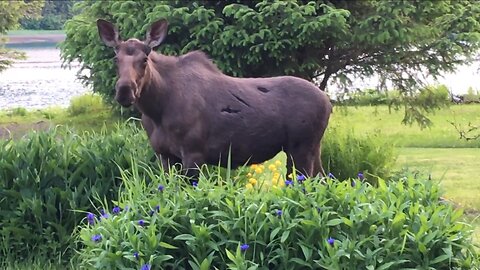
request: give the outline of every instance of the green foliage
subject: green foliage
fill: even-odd
[[[26,116],[28,112],[27,111],[26,109],[22,107],[17,107],[19,108],[15,108],[10,111],[7,115],[12,116]]]
[[[98,37],[95,20],[100,18],[109,20],[118,25],[123,38],[135,37],[143,39],[150,24],[160,18],[168,18],[170,25],[169,32],[161,51],[166,54],[178,54],[197,49],[207,52],[224,72],[231,75],[249,77],[259,77],[288,74],[318,81],[323,90],[332,77],[347,90],[352,78],[363,78],[379,74],[383,86],[386,81],[391,81],[403,96],[402,102],[410,102],[409,93],[417,90],[423,71],[435,77],[446,71],[453,71],[458,64],[467,63],[480,47],[480,1],[456,1],[442,0],[413,2],[377,0],[367,1],[265,1],[135,1],[100,1],[88,0],[80,3],[75,7],[82,12],[66,23],[66,42],[61,46],[63,59],[67,63],[77,60],[82,64],[82,69],[90,70],[90,76],[83,79],[85,83],[92,84],[94,90],[110,98],[113,93],[115,68],[112,59],[114,52],[103,45]],[[405,112],[408,117],[413,116],[422,125],[426,123],[422,110],[417,109],[416,104],[408,104]],[[136,16],[131,16],[131,10],[136,10]]]
[[[18,25],[18,21],[22,18],[34,18],[38,16],[44,4],[44,0],[40,0],[36,1],[0,1],[0,72],[8,68],[12,64],[14,59],[23,59],[26,55],[23,53],[18,51],[7,49],[4,46],[5,40],[2,35],[3,35],[9,30],[15,29]]]
[[[331,125],[327,130],[325,137],[322,143],[322,158],[324,169],[328,172],[333,173],[338,179],[355,178],[360,171],[365,175],[372,175],[366,178],[375,184],[377,176],[384,179],[389,177],[395,163],[397,156],[394,143],[390,140],[385,138],[380,132],[357,136],[351,129],[342,129]]]
[[[467,89],[467,94],[463,95],[464,100],[463,101],[468,104],[469,103],[480,103],[480,92],[479,90],[475,90],[471,87],[469,87],[468,91]]]
[[[70,104],[67,110],[70,116],[75,116],[88,113],[95,113],[93,112],[104,110],[105,106],[101,96],[94,94],[86,94],[79,96],[71,98]]]
[[[79,1],[77,0],[64,0],[60,1],[50,0],[46,0],[43,8],[40,17],[34,18],[24,18],[20,20],[20,24],[23,29],[40,30],[56,30],[63,29],[63,26],[66,20],[71,18],[73,16],[72,9],[74,3]]]
[[[353,187],[349,181],[339,182],[329,179],[324,184],[317,179],[308,179],[301,184],[295,181],[294,185],[269,190],[244,188],[245,181],[235,181],[229,178],[223,178],[216,173],[204,174],[197,187],[185,186],[175,173],[168,175],[158,175],[148,168],[133,162],[134,166],[122,174],[124,189],[117,203],[122,210],[118,213],[109,212],[108,218],[97,219],[93,225],[83,223],[78,235],[82,247],[77,254],[78,267],[84,269],[98,268],[107,269],[119,268],[138,269],[143,265],[151,265],[153,269],[393,269],[474,269],[479,265],[478,257],[471,243],[471,228],[461,221],[462,212],[455,210],[447,202],[441,202],[438,184],[429,180],[402,177],[387,184],[380,179],[377,187],[356,180]],[[157,188],[161,185],[165,188],[161,191]]]
[[[69,130],[54,129],[43,133],[32,133],[19,140],[0,140],[0,191],[0,236],[1,240],[0,253],[1,261],[10,260],[22,261],[37,256],[44,256],[53,260],[61,260],[69,257],[73,248],[71,234],[84,215],[83,211],[93,211],[91,202],[94,197],[113,199],[118,189],[120,170],[131,167],[131,157],[139,161],[147,162],[154,155],[148,145],[142,143],[142,147],[130,147],[140,141],[145,142],[145,133],[137,129],[122,126],[110,132],[103,130],[99,133],[85,133],[78,135]]]

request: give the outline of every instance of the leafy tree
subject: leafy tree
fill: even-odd
[[[12,64],[12,61],[16,59],[20,59],[24,57],[23,53],[13,50],[5,49],[4,44],[7,39],[1,36],[5,35],[7,31],[13,29],[18,26],[18,23],[21,18],[35,17],[39,15],[45,1],[13,1],[0,1],[0,72],[2,71]]]
[[[97,35],[95,21],[98,17],[109,20],[120,26],[121,36],[142,38],[150,23],[160,18],[167,18],[170,23],[169,35],[160,50],[166,54],[178,54],[197,49],[207,52],[222,70],[228,74],[238,76],[269,76],[289,74],[315,81],[324,90],[330,80],[335,80],[346,92],[351,86],[352,79],[378,75],[381,79],[380,89],[390,85],[400,90],[406,104],[404,122],[411,123],[415,120],[424,125],[430,124],[424,113],[428,109],[410,102],[411,92],[419,91],[423,73],[436,78],[446,71],[452,71],[460,64],[468,63],[480,47],[480,2],[472,0],[426,0],[422,1],[400,0],[395,1],[381,0],[356,1],[334,0],[247,1],[242,0],[226,1],[111,1],[107,2],[88,0],[77,5],[83,12],[66,23],[67,40],[62,47],[64,60],[68,63],[79,59],[83,68],[90,71],[90,76],[84,78],[87,83],[93,84],[94,90],[112,96],[114,81],[113,52],[102,45]]]
[[[71,18],[73,16],[72,9],[75,2],[78,2],[78,0],[64,0],[60,1],[56,0],[46,0],[45,5],[41,13],[41,16],[36,18],[25,18],[19,21],[23,29],[31,29],[35,30],[39,29],[48,30],[54,30],[63,29],[63,26],[66,20]]]

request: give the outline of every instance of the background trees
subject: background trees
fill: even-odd
[[[5,69],[11,64],[14,59],[18,59],[24,57],[23,53],[13,50],[5,49],[4,44],[6,39],[2,36],[9,30],[13,29],[18,26],[18,23],[21,18],[33,18],[38,17],[44,5],[44,1],[1,1],[0,4],[0,72]]]
[[[95,91],[111,97],[114,81],[113,52],[102,46],[96,32],[95,19],[100,18],[110,20],[119,26],[122,37],[143,37],[150,23],[160,18],[167,18],[170,23],[169,34],[160,52],[167,54],[178,54],[197,49],[205,50],[225,73],[236,76],[271,76],[288,74],[313,80],[324,90],[333,79],[345,92],[350,88],[352,79],[378,75],[380,79],[380,87],[389,86],[400,90],[405,105],[405,122],[410,123],[416,119],[420,124],[428,124],[428,119],[423,116],[426,106],[415,106],[409,97],[413,91],[417,91],[425,76],[437,77],[443,72],[452,71],[460,64],[471,62],[480,45],[480,2],[471,0],[457,1],[440,0],[430,1],[388,1],[380,0],[358,1],[331,0],[311,1],[189,1],[132,1],[108,2],[88,0],[77,5],[83,11],[66,24],[67,41],[62,46],[64,60],[68,63],[79,59],[83,69],[91,70],[90,76],[83,78],[86,83],[93,84]]]
[[[60,1],[56,0],[46,0],[40,16],[33,18],[21,18],[20,23],[22,28],[25,29],[40,30],[38,29],[47,30],[56,30],[63,29],[63,26],[66,20],[71,18],[73,16],[72,7],[75,2],[78,2],[78,0],[64,0]]]

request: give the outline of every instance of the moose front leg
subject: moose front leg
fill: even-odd
[[[188,178],[191,184],[195,182],[199,183],[198,182],[199,176],[199,171],[202,165],[205,164],[205,158],[203,154],[198,152],[194,152],[192,153],[185,153],[182,157],[182,162],[184,173]]]
[[[178,168],[178,165],[182,164],[182,160],[179,158],[173,155],[163,153],[165,154],[157,154],[161,162],[162,167],[164,171],[170,173],[173,166],[174,167]],[[179,170],[175,170],[173,171],[177,171]]]

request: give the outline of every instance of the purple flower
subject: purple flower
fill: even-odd
[[[95,222],[95,214],[89,212],[87,215],[87,220],[90,225],[93,225]]]
[[[192,184],[193,187],[198,187],[198,182],[197,181],[193,181]]]
[[[286,186],[292,185],[293,187],[293,181],[291,180],[286,180],[285,183]]]
[[[109,214],[104,211],[106,210],[102,209],[100,210],[101,216],[101,218],[108,218],[109,216]]]
[[[115,214],[119,214],[121,212],[121,208],[119,206],[115,206],[114,208],[113,206],[112,213]]]
[[[156,206],[155,206],[154,210],[157,212],[159,212],[160,208],[160,206],[158,205]]]
[[[307,179],[306,178],[304,175],[300,174],[298,175],[297,176],[297,180],[300,184]]]
[[[335,176],[331,173],[329,173],[328,176],[329,178],[334,179],[335,179]]]
[[[95,234],[97,235],[93,235],[91,238],[92,241],[96,243],[100,242],[102,240],[102,236],[99,234]]]
[[[282,210],[276,210],[277,217],[278,215],[279,217],[282,216],[283,212]]]
[[[150,216],[153,216],[154,212],[155,214],[154,210],[150,210],[149,213]],[[142,224],[142,226],[143,226],[143,225]]]
[[[358,178],[363,181],[364,180],[364,176],[362,172],[359,172],[357,175]]]
[[[159,185],[158,187],[158,191],[163,192],[165,187],[163,185]]]
[[[249,245],[247,244],[242,244],[240,247],[241,251],[245,252],[249,247]]]
[[[355,187],[356,185],[356,184],[355,180],[352,180],[351,183],[351,187]]]
[[[335,241],[332,237],[330,237],[327,239],[327,243],[332,246],[333,246]]]
[[[151,265],[149,264],[145,264],[141,266],[140,270],[150,270],[151,269]]]
[[[144,225],[145,227],[145,221],[144,220],[140,220],[139,219],[138,224],[143,227]]]
[[[139,253],[138,252],[134,252],[133,254],[134,258],[138,260],[139,258]]]

